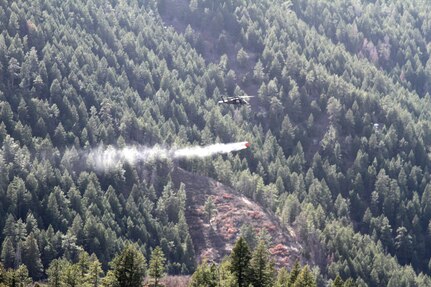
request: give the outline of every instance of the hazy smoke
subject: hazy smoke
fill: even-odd
[[[127,146],[120,149],[109,146],[101,146],[88,152],[87,156],[87,163],[91,166],[98,170],[106,170],[118,168],[122,166],[126,162],[133,165],[139,162],[143,162],[158,159],[168,158],[172,159],[191,158],[203,158],[218,154],[224,154],[241,150],[247,148],[246,143],[248,142],[235,142],[237,143],[216,144],[205,146],[195,146],[175,149],[177,148],[170,149],[157,146],[152,147],[140,146]]]

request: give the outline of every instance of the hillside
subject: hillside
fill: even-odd
[[[187,199],[186,218],[193,241],[198,261],[206,260],[210,262],[219,262],[226,256],[230,254],[243,225],[249,225],[257,236],[263,228],[268,235],[270,242],[268,247],[278,267],[292,267],[297,260],[301,261],[301,255],[302,247],[296,237],[295,231],[291,228],[284,229],[275,215],[267,213],[262,207],[228,187],[212,179],[187,172],[177,167],[172,174],[173,183],[179,188],[181,183],[185,184]],[[205,203],[210,197],[215,205],[215,214],[211,219],[211,224],[205,213]]]
[[[431,6],[424,1],[270,0],[168,0],[126,1],[108,0],[44,1],[2,0],[0,4],[0,187],[0,263],[12,275],[41,280],[52,277],[52,266],[63,265],[63,272],[70,274],[85,254],[102,270],[97,276],[111,281],[115,258],[128,250],[148,263],[158,246],[166,259],[166,274],[191,276],[199,267],[196,262],[204,257],[218,261],[229,252],[239,233],[250,234],[256,221],[272,235],[274,246],[270,250],[279,265],[289,265],[298,257],[310,265],[317,286],[327,286],[338,277],[360,286],[431,286],[431,100],[430,96],[431,78]],[[137,146],[147,149],[186,147],[244,141],[252,142],[251,148],[239,152],[202,158],[174,159],[167,157],[119,162],[112,168],[97,168],[86,155],[106,145],[119,152]],[[221,97],[246,95],[252,95],[251,106],[238,108],[216,104]],[[214,201],[217,213],[208,224],[201,207],[209,197]],[[230,275],[224,262],[218,268]]]

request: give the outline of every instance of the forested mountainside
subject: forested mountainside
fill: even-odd
[[[170,174],[175,165],[229,185],[270,211],[275,212],[286,227],[294,227],[304,248],[302,256],[315,264],[313,271],[319,285],[339,274],[343,279],[352,278],[360,286],[431,286],[431,254],[430,113],[431,101],[429,93],[431,80],[430,42],[431,8],[425,1],[269,0],[183,0],[126,0],[15,1],[0,0],[0,223],[1,263],[8,269],[25,263],[33,280],[43,279],[50,264],[56,257],[76,262],[82,249],[97,257],[105,271],[118,252],[131,242],[148,259],[158,245],[166,257],[168,274],[191,274],[196,268],[194,247],[185,216],[188,186],[174,187]],[[95,170],[82,160],[82,154],[102,144],[123,147],[130,144],[177,146],[201,145],[246,140],[252,143],[251,149],[233,154],[193,160],[155,160],[136,165],[126,164],[117,169]],[[216,104],[220,97],[255,95],[249,107],[234,108]]]

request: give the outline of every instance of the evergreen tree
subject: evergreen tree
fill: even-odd
[[[62,266],[61,277],[61,281],[65,286],[72,287],[76,287],[83,286],[84,284],[84,279],[86,278],[81,277],[80,273],[80,269],[78,265],[77,264],[73,264],[69,262],[65,262],[67,263]]]
[[[4,287],[8,286],[6,285],[7,281],[7,272],[2,263],[0,261],[0,287]]]
[[[113,271],[111,270],[109,270],[104,278],[102,278],[101,282],[101,286],[106,287],[108,287],[115,286],[116,282],[116,279]]]
[[[405,227],[399,227],[397,230],[397,235],[395,239],[395,244],[397,252],[397,256],[400,262],[400,263],[404,264],[410,261],[412,254],[412,238]]]
[[[188,234],[185,239],[184,257],[185,265],[186,263],[188,273],[195,270],[196,266],[195,252],[194,249],[193,243],[190,235]]]
[[[46,269],[50,264],[53,259],[56,258],[58,253],[56,243],[56,238],[57,238],[51,225],[50,225],[44,234],[43,238],[45,243],[44,246],[42,253],[42,259],[43,265],[44,265]]]
[[[219,282],[218,277],[216,264],[209,264],[205,261],[199,265],[196,270],[193,274],[190,280],[189,287],[217,287]]]
[[[218,286],[234,287],[238,286],[235,274],[231,273],[232,267],[231,261],[232,260],[229,259],[222,261],[218,269]]]
[[[423,216],[423,220],[427,222],[431,219],[431,184],[427,184],[424,191],[422,195],[421,202],[422,212]]]
[[[153,251],[151,255],[151,259],[150,260],[148,273],[150,278],[152,278],[154,283],[152,286],[157,287],[159,286],[159,280],[164,276],[166,267],[165,264],[166,264],[166,260],[164,254],[162,250],[158,245]]]
[[[353,281],[354,280],[350,278],[348,279],[344,282],[344,283],[343,287],[354,287],[359,286]]]
[[[15,235],[15,225],[16,221],[13,215],[9,213],[4,224],[4,228],[2,233],[5,237],[5,239],[8,237],[12,237],[12,239]]]
[[[301,269],[300,265],[298,261],[296,261],[291,271],[290,270],[289,282],[289,286],[293,286],[297,279],[301,271]]]
[[[333,282],[332,281],[331,287],[342,287],[344,286],[344,282],[343,281],[339,275],[338,274]]]
[[[253,253],[250,262],[250,267],[251,283],[255,287],[273,286],[274,280],[275,271],[274,266],[270,258],[270,254],[269,254],[267,246],[264,241],[260,241]]]
[[[289,273],[286,268],[282,267],[282,268],[278,270],[277,279],[275,285],[277,287],[284,287],[288,286],[289,282]]]
[[[303,267],[297,278],[292,286],[295,287],[317,287],[317,285],[315,281],[314,275],[309,271],[308,266],[304,266],[306,267]]]
[[[247,243],[241,236],[236,242],[232,250],[230,257],[231,267],[230,265],[230,270],[235,277],[237,282],[238,286],[245,287],[249,285],[251,278],[250,267],[250,263],[251,255]]]
[[[86,281],[89,286],[94,287],[102,286],[102,281],[103,271],[102,266],[98,259],[96,257],[91,263],[90,261],[88,272],[86,275]]]
[[[21,264],[16,270],[11,271],[13,274],[13,281],[15,281],[16,286],[28,286],[32,281],[29,275],[27,267],[25,265]],[[9,284],[12,285],[14,284]]]
[[[205,203],[204,208],[206,216],[207,219],[211,226],[211,220],[213,217],[213,216],[217,210],[215,205],[213,201],[211,196],[209,196]]]
[[[78,265],[80,272],[80,276],[83,278],[88,274],[90,266],[90,257],[88,253],[82,250],[82,251],[79,252],[77,265]]]
[[[254,249],[256,247],[257,243],[258,240],[257,240],[255,232],[253,228],[250,224],[243,224],[243,225],[240,230],[240,236],[245,239],[247,243],[250,248],[250,249]]]
[[[23,254],[22,259],[24,264],[28,267],[29,274],[35,281],[41,278],[43,270],[43,264],[42,266],[41,256],[37,242],[33,233],[30,234],[25,241],[23,245]]]
[[[129,244],[116,256],[110,264],[112,270],[114,274],[115,280],[113,286],[124,287],[140,287],[142,284],[145,276],[146,268],[146,261],[144,256],[134,246]]]
[[[1,255],[1,261],[3,262],[4,266],[6,269],[15,267],[14,266],[15,258],[15,252],[12,239],[10,236],[7,236],[3,242],[2,246]]]
[[[61,287],[62,285],[62,272],[63,266],[65,263],[61,260],[57,259],[53,259],[55,260],[52,260],[46,273],[47,273],[48,277],[48,286],[53,287]]]

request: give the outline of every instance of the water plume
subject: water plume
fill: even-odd
[[[150,161],[156,159],[179,159],[204,158],[219,154],[224,154],[245,149],[249,147],[249,142],[235,142],[233,143],[220,143],[204,146],[193,146],[181,148],[168,148],[157,146],[150,147],[138,145],[128,146],[121,148],[116,148],[112,146],[104,146],[102,145],[88,152],[86,156],[88,165],[98,170],[109,170],[119,168],[125,163],[132,165],[134,165],[140,162]]]

